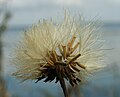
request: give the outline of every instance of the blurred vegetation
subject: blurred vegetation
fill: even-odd
[[[7,23],[10,17],[10,12],[6,11],[4,11],[0,6],[0,97],[8,97],[8,94],[6,90],[6,85],[4,80],[2,76],[2,71],[3,73],[2,66],[2,62],[3,54],[2,45],[3,47],[2,38],[2,34],[6,31],[7,27]],[[0,5],[1,5],[1,4],[0,3]]]

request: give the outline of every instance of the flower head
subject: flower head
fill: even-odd
[[[88,23],[83,20],[80,18],[77,19],[72,17],[68,14],[65,14],[64,20],[60,23],[54,23],[51,21],[43,20],[43,22],[40,22],[24,33],[22,39],[17,46],[15,54],[15,56],[13,59],[14,64],[17,68],[17,70],[13,75],[24,80],[36,80],[36,82],[40,81],[41,79],[45,79],[44,82],[50,82],[56,79],[56,82],[60,81],[63,79],[67,79],[70,83],[73,86],[80,82],[84,76],[82,74],[86,72],[92,72],[97,69],[99,70],[103,66],[101,62],[102,62],[103,58],[103,42],[100,38],[101,35],[99,31],[98,33],[94,23]]]

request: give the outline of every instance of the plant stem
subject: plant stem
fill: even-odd
[[[61,79],[60,80],[60,84],[61,86],[65,97],[69,97],[68,94],[65,83],[64,78],[63,78]]]

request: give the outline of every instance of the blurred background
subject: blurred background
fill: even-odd
[[[106,42],[106,47],[112,49],[107,51],[107,60],[106,62],[107,68],[106,68],[100,72],[95,74],[92,78],[89,78],[87,82],[83,84],[80,84],[80,86],[73,89],[69,86],[69,93],[70,97],[120,97],[120,43],[120,0],[0,0],[0,97],[63,97],[62,91],[58,84],[50,83],[45,84],[42,81],[36,84],[35,83],[34,81],[28,81],[23,83],[19,83],[19,81],[12,76],[11,75],[12,67],[10,64],[11,53],[12,53],[14,47],[16,42],[20,39],[21,33],[25,31],[25,29],[27,29],[33,24],[37,23],[39,21],[37,20],[45,19],[49,19],[53,18],[56,21],[63,19],[64,9],[69,9],[71,14],[75,15],[73,14],[79,13],[88,20],[94,20],[98,19],[103,22],[102,23],[101,31],[104,32],[103,36]]]

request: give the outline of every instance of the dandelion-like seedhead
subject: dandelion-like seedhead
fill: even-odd
[[[23,34],[22,40],[18,43],[15,53],[15,58],[14,56],[13,61],[17,69],[17,71],[12,75],[14,75],[18,78],[25,80],[36,80],[36,82],[40,81],[41,79],[45,79],[44,82],[50,82],[56,79],[56,84],[59,80],[62,84],[61,80],[65,79],[69,81],[72,86],[76,85],[79,82],[84,78],[86,72],[93,72],[102,68],[103,66],[102,64],[104,52],[103,45],[103,40],[101,40],[101,33],[97,31],[95,22],[86,22],[79,17],[78,18],[74,18],[69,15],[69,13],[66,13],[64,18],[62,22],[60,23],[53,23],[52,21],[44,20],[43,21],[38,23]]]

